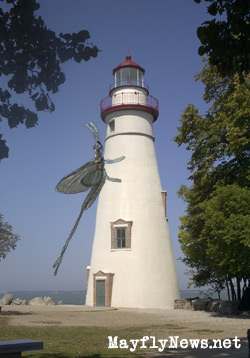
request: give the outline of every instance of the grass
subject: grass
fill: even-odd
[[[112,328],[98,327],[62,327],[58,326],[36,327],[25,327],[8,325],[9,317],[0,317],[0,340],[10,340],[27,339],[43,341],[44,345],[44,349],[42,351],[24,352],[22,357],[31,358],[83,358],[87,357],[91,358],[122,357],[143,357],[145,352],[150,350],[143,349],[142,353],[138,352],[138,348],[133,354],[129,349],[108,349],[108,336],[117,336],[121,339],[125,339],[129,341],[131,339],[140,339],[144,336],[153,334],[151,329],[155,327]],[[174,327],[168,325],[170,329]],[[156,329],[163,328],[157,326]]]
[[[217,330],[203,329],[196,329],[192,331],[199,334],[211,334],[222,333],[225,331],[221,330]]]

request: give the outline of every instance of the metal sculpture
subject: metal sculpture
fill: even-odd
[[[94,159],[84,165],[63,178],[56,186],[56,191],[66,194],[71,194],[83,192],[91,189],[89,192],[82,205],[80,213],[69,236],[68,237],[59,257],[55,262],[53,266],[55,269],[54,275],[56,275],[67,247],[75,232],[84,211],[88,209],[95,201],[101,190],[106,180],[114,182],[121,182],[121,179],[115,178],[110,178],[107,174],[103,164],[113,164],[121,161],[126,158],[123,156],[112,160],[104,159],[102,155],[103,150],[103,146],[100,141],[99,133],[98,129],[93,122],[90,122],[85,124],[91,131],[94,137],[95,143],[94,147],[95,153]]]

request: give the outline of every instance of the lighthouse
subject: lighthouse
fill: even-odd
[[[106,181],[99,196],[96,219],[96,224],[92,251],[91,264],[87,268],[87,288],[86,305],[93,306],[144,308],[173,308],[175,299],[179,298],[179,289],[168,223],[166,216],[166,191],[162,190],[154,144],[153,126],[159,115],[159,107],[157,99],[149,94],[149,87],[144,81],[145,70],[141,66],[134,62],[128,53],[125,60],[113,70],[114,80],[109,89],[109,95],[101,101],[101,118],[106,125],[105,149],[104,158],[110,160],[118,157],[125,156],[124,160],[112,165],[106,165],[106,170],[109,177],[121,179],[121,182]]]

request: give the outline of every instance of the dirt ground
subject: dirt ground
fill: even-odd
[[[83,326],[116,327],[149,327],[157,329],[161,331],[165,328],[176,333],[180,330],[179,335],[185,336],[185,338],[193,338],[205,335],[208,338],[226,338],[238,336],[239,337],[246,337],[247,330],[250,329],[250,317],[238,316],[217,316],[214,314],[202,311],[175,310],[167,309],[130,309],[120,308],[116,309],[108,308],[96,308],[85,306],[62,305],[42,306],[28,306],[7,305],[3,306],[1,315],[10,316],[10,325],[27,326]]]

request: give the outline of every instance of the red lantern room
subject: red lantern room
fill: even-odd
[[[145,70],[136,63],[132,61],[131,60],[131,56],[129,53],[126,57],[126,61],[123,62],[119,65],[113,70],[113,74],[115,77],[115,88],[116,86],[129,85],[134,85],[144,87],[144,76]]]

